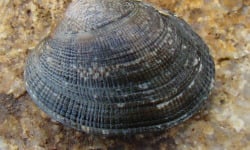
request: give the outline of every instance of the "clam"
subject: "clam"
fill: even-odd
[[[187,23],[167,10],[159,10],[143,2],[128,0],[74,0],[67,9],[64,17],[54,31],[37,46],[28,57],[24,74],[27,91],[35,103],[52,118],[66,125],[88,133],[111,135],[125,135],[163,130],[171,127],[193,116],[207,100],[212,87],[215,73],[213,61],[209,53],[209,49],[203,41],[191,28]]]

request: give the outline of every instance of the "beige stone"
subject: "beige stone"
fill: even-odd
[[[224,7],[230,11],[234,11],[240,9],[241,8],[243,4],[243,0],[219,0],[220,4]]]

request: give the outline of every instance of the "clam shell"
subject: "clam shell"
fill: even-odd
[[[24,75],[28,92],[36,104],[52,118],[68,126],[90,133],[109,135],[142,133],[162,130],[173,126],[189,118],[198,111],[208,97],[213,84],[215,70],[213,61],[209,53],[208,48],[199,36],[193,32],[188,24],[168,11],[160,12],[153,7],[142,2],[126,0],[75,0],[68,8],[63,19],[53,33],[42,41],[28,57]]]

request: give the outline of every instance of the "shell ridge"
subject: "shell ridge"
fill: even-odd
[[[60,81],[59,79],[58,81]],[[48,78],[48,80],[49,80],[49,79]],[[61,85],[60,84],[60,86],[61,86]],[[76,92],[76,94],[77,94],[77,93]]]

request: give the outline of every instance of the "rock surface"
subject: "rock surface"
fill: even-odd
[[[107,149],[111,150],[120,149],[226,149],[230,150],[241,149],[245,150],[250,149],[250,87],[248,83],[250,82],[250,11],[249,0],[238,0],[234,1],[226,0],[171,0],[167,1],[155,0],[147,0],[157,6],[169,9],[188,22],[199,35],[203,38],[210,48],[216,64],[216,78],[215,87],[210,98],[210,101],[202,111],[191,119],[179,125],[164,132],[145,135],[137,135],[133,137],[122,138],[92,136],[70,129],[52,120],[35,105],[25,91],[23,77],[23,71],[25,60],[28,54],[55,26],[61,17],[70,0],[53,1],[49,0],[0,0],[0,13],[1,17],[0,24],[0,150],[35,150],[63,150],[71,149],[75,150],[82,149]]]

